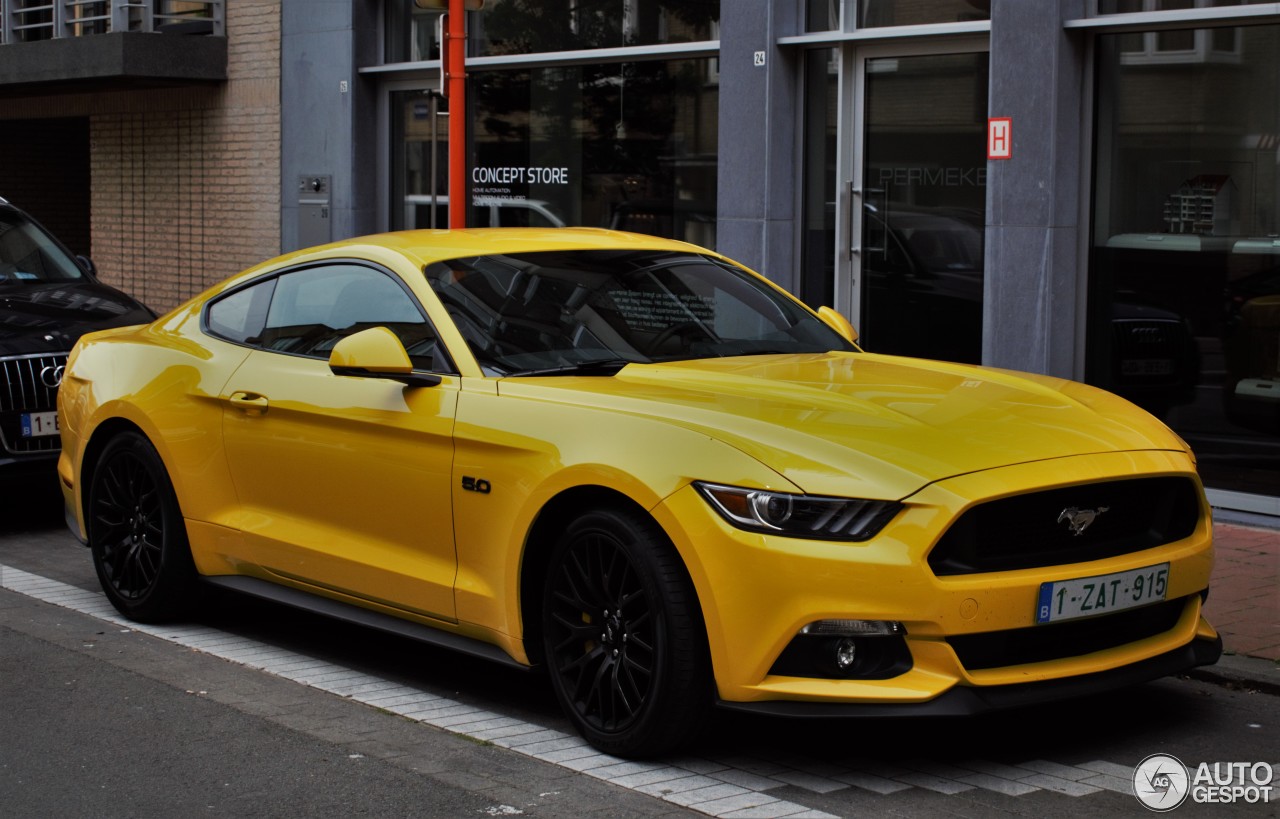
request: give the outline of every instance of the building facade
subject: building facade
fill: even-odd
[[[447,225],[450,208],[465,207],[469,225],[589,225],[655,233],[707,245],[748,264],[816,305],[830,304],[852,318],[867,349],[1035,371],[1099,384],[1150,409],[1193,445],[1215,505],[1280,515],[1280,4],[1231,0],[489,0],[468,15],[467,101],[460,111],[443,95],[438,2],[407,0],[155,2],[141,12],[118,0],[52,3],[0,0],[0,57],[0,99],[0,194],[26,206],[96,261],[104,277],[161,309],[262,258],[284,250],[372,231]],[[446,157],[449,116],[467,117],[467,202],[449,202]],[[137,55],[71,72],[63,55],[113,36]]]

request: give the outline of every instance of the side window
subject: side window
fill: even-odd
[[[416,369],[448,372],[451,367],[431,327],[410,295],[388,275],[371,268],[353,264],[333,264],[302,269],[278,276],[258,345],[267,350],[326,359],[333,348],[342,338],[372,327],[383,326],[395,333],[404,345]]]
[[[233,342],[244,344],[256,344],[266,320],[267,311],[276,282],[275,278],[239,290],[212,303],[207,312],[207,328],[212,334]]]

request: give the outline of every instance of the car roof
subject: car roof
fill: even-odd
[[[325,249],[380,247],[412,257],[422,263],[472,256],[557,250],[663,250],[705,253],[706,249],[683,242],[642,234],[595,228],[465,228],[461,229],[423,229],[361,236],[324,246]]]

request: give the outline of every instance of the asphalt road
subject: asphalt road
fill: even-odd
[[[1280,697],[1175,677],[1118,693],[976,719],[801,723],[718,714],[704,740],[674,758],[639,766],[578,750],[546,684],[538,677],[247,599],[222,595],[189,633],[157,637],[110,619],[94,593],[77,609],[45,602],[41,593],[0,590],[0,814],[16,816],[168,816],[172,815],[637,816],[696,815],[682,806],[724,816],[993,816],[1148,815],[1128,789],[1124,774],[1151,754],[1170,753],[1192,766],[1202,762],[1280,762]],[[49,578],[49,589],[98,590],[87,552],[66,533],[55,498],[8,494],[0,521],[0,567],[14,577]],[[296,657],[378,682],[354,689],[409,690],[486,718],[457,734],[432,721],[398,715],[394,699],[336,694],[298,681]],[[1275,817],[1276,801],[1266,804],[1183,804],[1174,815]],[[256,654],[288,654],[265,671],[237,658]],[[550,741],[521,746],[502,734],[531,730]]]

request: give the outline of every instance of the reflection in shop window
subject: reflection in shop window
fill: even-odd
[[[1176,11],[1198,8],[1216,8],[1267,3],[1273,2],[1273,0],[1098,0],[1098,14],[1119,14],[1145,12]]]
[[[1088,380],[1126,396],[1166,420],[1197,452],[1201,471],[1210,487],[1273,495],[1280,492],[1280,25],[1100,36],[1093,250],[1089,289]],[[1175,43],[1196,45],[1180,54],[1145,52],[1137,60],[1134,45]],[[1213,59],[1215,45],[1231,45],[1233,60]]]
[[[385,63],[415,62],[440,59],[438,24],[442,15],[440,10],[419,8],[412,0],[386,0],[385,35]]]
[[[1125,64],[1190,63],[1216,61],[1221,62],[1240,62],[1240,28],[1224,28],[1220,29],[1181,30],[1151,32],[1140,32],[1123,36],[1120,59]]]
[[[468,17],[473,56],[487,56],[609,48],[713,40],[716,35],[712,27],[720,18],[720,0],[487,0],[485,10]]]
[[[471,223],[525,217],[564,224],[614,228],[685,240],[706,246],[715,245],[718,88],[710,59],[616,63],[510,71],[473,71],[471,155],[468,186]]]
[[[859,0],[857,22],[859,28],[917,25],[990,20],[990,0]]]

